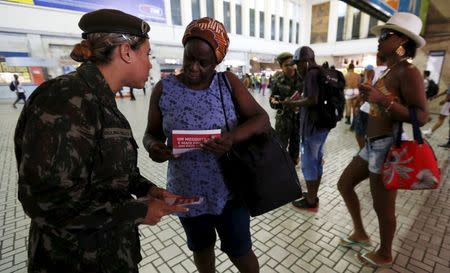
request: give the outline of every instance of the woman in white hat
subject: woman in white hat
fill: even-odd
[[[399,122],[410,122],[408,107],[415,107],[419,126],[425,124],[428,119],[428,115],[422,75],[418,69],[407,60],[415,57],[416,49],[425,45],[424,39],[419,36],[422,26],[421,20],[415,15],[408,13],[395,13],[386,24],[374,27],[371,31],[379,35],[378,54],[386,60],[387,68],[374,85],[362,84],[359,88],[362,94],[363,99],[371,104],[368,123],[366,144],[358,153],[344,171],[338,183],[338,187],[353,220],[354,230],[350,236],[341,240],[340,245],[348,247],[357,246],[369,246],[371,242],[369,237],[364,228],[361,217],[359,201],[354,189],[362,181],[369,178],[374,208],[379,221],[380,239],[380,248],[374,251],[357,256],[360,262],[365,265],[375,267],[390,267],[393,261],[392,248],[392,243],[396,227],[395,208],[396,190],[386,190],[382,181],[381,171],[385,156],[393,143]]]

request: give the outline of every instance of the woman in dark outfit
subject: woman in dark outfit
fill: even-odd
[[[140,175],[137,165],[137,147],[129,123],[116,106],[115,95],[124,85],[142,89],[152,66],[149,61],[150,47],[148,37],[149,25],[140,19],[117,10],[103,9],[83,15],[79,23],[84,40],[73,48],[71,57],[83,64],[74,72],[45,82],[33,92],[19,118],[14,139],[19,178],[19,198],[25,212],[31,219],[28,249],[28,272],[138,272],[138,264],[141,259],[139,237],[137,228],[139,224],[154,225],[165,215],[175,212],[185,212],[187,208],[166,205],[163,199],[174,195],[158,187]]]
[[[364,265],[375,267],[390,267],[393,261],[392,250],[392,243],[396,227],[395,208],[397,190],[387,190],[382,181],[381,170],[385,156],[392,144],[398,131],[398,122],[410,122],[409,107],[415,107],[420,127],[428,121],[428,115],[422,75],[418,69],[406,60],[414,58],[417,48],[422,47],[425,43],[424,39],[419,36],[422,26],[421,18],[409,13],[396,13],[383,25],[374,27],[372,31],[379,35],[378,53],[386,62],[387,68],[373,86],[367,83],[359,87],[364,100],[370,102],[366,144],[353,159],[343,172],[338,183],[338,187],[353,220],[354,230],[350,236],[341,240],[340,244],[347,247],[358,246],[370,246],[370,239],[363,226],[361,217],[359,201],[354,189],[362,181],[369,178],[374,208],[378,218],[380,235],[380,246],[378,250],[364,254],[358,254],[359,261]]]

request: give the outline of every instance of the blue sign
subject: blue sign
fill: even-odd
[[[396,12],[407,12],[412,13],[418,16],[422,15],[421,14],[421,8],[425,7],[428,8],[428,0],[398,0],[398,10],[394,9],[393,7],[386,3],[386,0],[364,0],[374,7],[381,11],[387,15],[391,16],[392,15]]]
[[[34,4],[37,6],[41,6],[86,12],[104,8],[117,9],[127,13],[132,14],[144,20],[153,22],[166,23],[165,7],[164,0],[34,0]]]

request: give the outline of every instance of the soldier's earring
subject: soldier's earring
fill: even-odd
[[[400,45],[396,50],[395,52],[399,57],[403,57],[406,53],[406,51],[404,47],[402,46],[404,45]]]

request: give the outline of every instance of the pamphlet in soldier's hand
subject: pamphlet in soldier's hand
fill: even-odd
[[[168,197],[163,200],[169,205],[179,205],[183,206],[188,205],[194,205],[201,204],[203,201],[203,197],[189,197],[182,196],[178,197]]]
[[[296,90],[290,98],[290,99],[294,101],[300,99],[300,93],[297,91]]]
[[[214,130],[172,130],[172,139],[173,155],[175,156],[195,149],[199,149],[201,143],[205,140],[212,138],[221,138],[221,129],[216,129]]]

